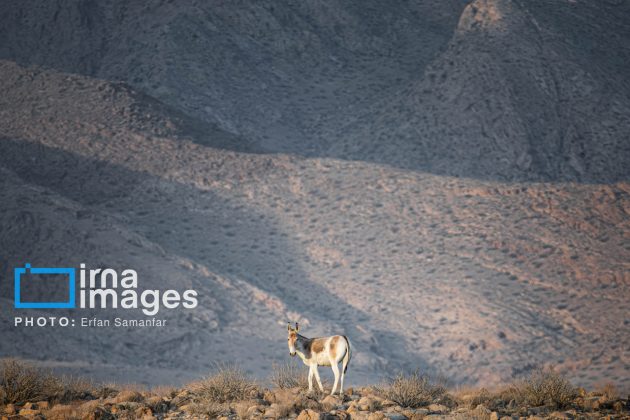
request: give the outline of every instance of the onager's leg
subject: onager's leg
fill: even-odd
[[[345,374],[345,369],[342,365],[341,375],[340,386],[339,394],[343,397],[344,378]]]
[[[314,365],[313,368],[315,377],[317,381],[319,388],[323,393],[324,391],[324,389],[322,384],[321,381],[318,370],[317,365]]]
[[[339,381],[339,369],[337,364],[335,360],[331,360],[331,367],[333,371],[334,375],[334,383],[331,391],[331,395],[334,395],[336,389]]]
[[[313,367],[311,364],[309,367],[308,379],[308,383],[309,387],[308,392],[311,393],[313,389],[313,376],[314,374]]]

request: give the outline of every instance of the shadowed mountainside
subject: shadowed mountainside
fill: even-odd
[[[420,78],[393,95],[376,102],[362,115],[357,116],[344,128],[332,155],[377,161],[441,174],[503,180],[566,181],[601,182],[629,179],[630,154],[630,81],[627,76],[627,64],[630,60],[630,10],[628,3],[610,4],[587,2],[569,2],[485,0],[473,2],[464,10],[446,50],[427,67]]]
[[[491,182],[432,175],[363,162],[243,153],[212,147],[214,137],[195,143],[188,134],[199,122],[170,114],[169,108],[127,87],[82,76],[26,68],[4,61],[0,66],[3,93],[0,97],[0,159],[2,191],[0,235],[5,279],[10,267],[25,262],[59,265],[79,263],[136,268],[147,287],[184,289],[192,287],[200,292],[200,307],[193,312],[163,310],[159,315],[169,320],[169,328],[156,330],[27,330],[3,327],[2,354],[38,359],[63,370],[151,383],[183,380],[197,375],[217,360],[234,361],[236,348],[240,365],[262,377],[268,373],[272,361],[287,358],[285,320],[300,321],[306,335],[348,333],[357,349],[348,383],[375,380],[398,369],[418,367],[445,374],[457,382],[488,384],[501,382],[528,371],[537,363],[555,363],[579,385],[608,379],[623,387],[629,387],[628,336],[630,187],[624,182],[608,185]],[[14,312],[2,310],[3,325],[9,325]],[[1,296],[11,296],[11,286],[3,281]],[[2,307],[11,307],[10,299],[2,298]]]
[[[69,4],[9,1],[0,15],[0,57],[26,64],[34,64],[105,79],[122,81],[193,117],[238,135],[229,148],[244,151],[290,152],[306,156],[368,161],[440,174],[490,180],[611,182],[629,179],[630,86],[626,72],[630,56],[630,3],[622,2],[482,0],[470,1],[371,1],[331,3],[317,1],[234,3],[185,1],[174,3],[156,0],[139,4],[113,0],[101,2],[80,1]]]

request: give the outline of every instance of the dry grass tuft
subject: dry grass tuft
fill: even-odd
[[[260,389],[257,383],[241,369],[232,365],[222,365],[217,367],[216,372],[201,381],[191,385],[191,389],[195,396],[194,401],[198,403],[209,402],[218,403],[222,403],[245,400],[256,396],[260,393]]]
[[[437,401],[446,395],[446,388],[443,382],[432,383],[427,375],[422,374],[417,370],[409,374],[401,373],[388,381],[384,385],[375,387],[376,393],[387,399],[395,402],[403,407],[415,408],[425,406]]]
[[[559,408],[563,408],[567,406],[574,400],[577,395],[577,389],[563,376],[551,368],[539,368],[534,371],[526,378],[516,384],[513,390],[518,404],[534,407],[549,405]]]
[[[293,362],[287,362],[280,364],[274,363],[272,366],[272,373],[270,379],[271,383],[277,388],[282,389],[298,388],[304,390],[308,390],[308,375],[306,369],[300,369],[300,366]]]

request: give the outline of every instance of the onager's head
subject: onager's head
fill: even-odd
[[[287,327],[288,331],[288,342],[289,352],[291,356],[295,356],[296,354],[296,342],[298,338],[299,325],[296,321],[295,328],[292,327],[290,323],[289,322]]]

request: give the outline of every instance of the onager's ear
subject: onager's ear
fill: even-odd
[[[297,333],[299,330],[299,325],[296,321],[296,325],[295,330]]]
[[[290,332],[292,329],[290,322],[288,322],[287,326],[287,330]]]

